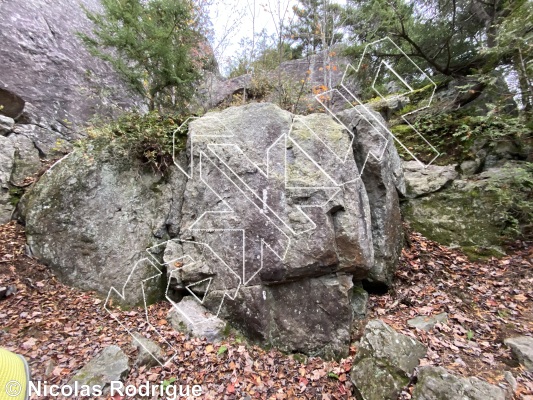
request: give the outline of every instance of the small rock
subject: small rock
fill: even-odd
[[[528,371],[533,371],[533,337],[523,336],[518,337],[510,338],[504,340],[505,344],[510,347],[513,354],[518,360]]]
[[[400,393],[401,389],[408,383],[412,374],[420,359],[424,357],[427,350],[423,344],[405,335],[397,333],[390,327],[380,320],[372,320],[367,325],[360,342],[350,375],[352,381],[360,397],[369,400],[396,399]]]
[[[111,381],[118,381],[126,377],[129,372],[130,368],[128,364],[128,358],[118,346],[112,345],[107,347],[87,364],[69,381],[68,385],[72,386],[77,382],[79,386],[83,385],[94,386],[99,385],[104,391]]]
[[[411,327],[419,329],[426,331],[430,331],[437,323],[446,323],[448,319],[448,314],[444,312],[433,316],[419,316],[415,318],[408,320],[407,324]]]
[[[12,118],[2,115],[0,115],[0,135],[2,135],[6,136],[11,132],[12,132],[15,122]]]
[[[439,400],[443,399],[450,400],[505,400],[505,392],[500,388],[474,377],[466,378],[458,377],[441,367],[435,367],[427,366],[420,368],[418,375],[418,382],[415,387],[413,394],[412,400]]]
[[[505,371],[504,374],[505,381],[509,384],[511,393],[511,398],[513,393],[517,390],[517,382],[513,375],[510,371]]]
[[[180,311],[173,307],[169,313],[168,318],[174,329],[189,332],[193,337],[205,338],[209,341],[217,341],[223,339],[223,332],[226,324],[220,319],[212,314],[196,300],[189,296],[177,303],[177,307]]]
[[[479,171],[481,164],[481,160],[477,159],[475,160],[468,160],[461,163],[460,166],[461,171],[463,176],[470,176],[475,174]]]
[[[8,297],[17,293],[17,289],[15,285],[10,285],[6,287],[0,287],[0,300]]]
[[[132,343],[138,350],[138,355],[135,362],[136,365],[141,366],[145,365],[149,368],[155,366],[164,364],[164,353],[160,346],[155,342],[142,336],[141,334],[133,333]]]
[[[403,163],[404,174],[406,183],[407,198],[414,198],[438,191],[458,177],[458,175],[454,165],[440,166],[434,165],[430,165],[424,168],[418,161],[407,161]]]

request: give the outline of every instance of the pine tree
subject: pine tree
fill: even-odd
[[[192,84],[199,76],[198,59],[193,58],[192,53],[201,39],[194,25],[192,4],[185,0],[102,0],[103,12],[98,14],[84,9],[88,17],[94,24],[93,35],[78,34],[91,53],[111,63],[115,70],[123,76],[140,95],[147,99],[151,111],[160,106],[171,96],[173,105],[183,104],[190,98],[193,92]]]

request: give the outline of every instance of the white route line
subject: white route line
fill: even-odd
[[[342,191],[342,187],[361,178],[368,158],[372,156],[381,162],[390,140],[376,128],[376,124],[387,132],[416,160],[425,166],[409,149],[405,147],[373,113],[362,113],[336,88],[315,96],[315,98],[328,112],[350,135],[350,142],[345,154],[341,156],[301,118],[295,116],[288,132],[277,137],[266,151],[266,171],[250,159],[236,143],[205,143],[206,148],[213,159],[202,149],[195,156],[195,143],[199,144],[201,139],[226,139],[235,137],[219,118],[208,115],[201,117],[203,121],[211,120],[220,134],[197,134],[188,136],[190,161],[188,170],[184,169],[178,161],[176,145],[177,134],[184,131],[188,124],[200,117],[190,117],[173,132],[173,161],[176,167],[191,180],[200,178],[200,182],[218,198],[225,210],[206,210],[182,232],[240,232],[242,236],[242,276],[239,276],[209,244],[194,240],[173,239],[146,249],[150,258],[143,258],[135,264],[120,292],[111,286],[104,308],[132,337],[162,365],[165,365],[148,350],[122,322],[107,308],[111,295],[116,294],[124,301],[126,288],[133,274],[141,263],[148,262],[158,273],[142,280],[141,285],[146,321],[149,326],[174,353],[164,364],[171,362],[177,354],[177,350],[161,335],[150,321],[146,300],[145,285],[148,280],[159,278],[163,272],[156,265],[167,266],[168,276],[165,297],[177,311],[192,325],[202,324],[219,316],[226,298],[235,300],[241,287],[251,282],[264,267],[264,251],[267,247],[276,257],[283,261],[287,255],[291,245],[292,238],[316,229],[316,223],[305,213],[304,208],[324,207],[329,203]],[[177,303],[169,297],[170,282],[181,269],[189,267],[199,262],[186,254],[162,264],[153,253],[162,245],[164,249],[171,242],[204,247],[220,262],[237,281],[237,288],[225,289],[216,312],[212,317],[196,321]],[[362,167],[357,173],[356,177],[345,182],[339,182],[326,171],[319,162],[309,155],[292,134],[295,122],[301,123],[329,152],[336,161],[343,165],[349,161],[355,136],[327,105],[322,101],[321,96],[337,92],[384,140],[384,144],[378,152],[369,151]],[[284,181],[282,190],[323,190],[327,200],[316,204],[294,206],[311,224],[311,228],[297,232],[279,215],[268,205],[268,191],[263,188],[263,193],[258,193],[237,174],[216,150],[230,148],[236,151],[267,180],[274,179],[271,171],[272,151],[283,142],[283,157]],[[236,212],[228,203],[208,182],[203,172],[204,163],[208,163],[232,185],[257,211],[261,215],[266,218],[284,239],[275,243],[284,250],[280,253],[261,237],[260,242],[260,264],[258,269],[246,280],[246,229],[226,228],[196,227],[203,223],[210,224],[207,217]],[[289,141],[331,182],[331,186],[289,186],[287,155]],[[356,70],[351,64],[347,66],[341,81],[341,87],[359,104],[368,109],[344,84],[349,68],[358,71],[369,47],[386,40],[390,41],[434,86],[428,105],[401,116],[430,147],[437,155],[428,165],[440,154],[404,117],[428,107],[435,93],[436,85],[389,37],[367,44]],[[186,285],[186,289],[200,304],[204,304],[215,275]],[[413,91],[410,85],[388,64],[382,60],[371,87],[380,97],[384,98],[375,87],[376,82],[383,65],[390,71],[409,89],[409,93]],[[207,283],[207,287],[201,300],[192,287]],[[220,168],[213,160],[218,160],[230,174]],[[195,157],[199,158],[198,167],[194,162]],[[180,268],[175,267],[176,261],[182,264]]]

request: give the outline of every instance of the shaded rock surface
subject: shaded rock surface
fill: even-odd
[[[513,354],[524,367],[529,371],[533,371],[533,338],[526,336],[520,336],[518,337],[509,338],[504,340],[504,343],[511,348]]]
[[[13,0],[0,1],[0,13],[2,20],[0,58],[2,62],[0,78],[0,102],[4,107],[6,115],[16,118],[20,116],[25,102],[31,102],[39,111],[40,125],[60,133],[67,139],[76,137],[76,126],[82,125],[94,115],[108,115],[118,109],[131,106],[139,102],[108,64],[90,55],[76,35],[76,31],[88,33],[92,30],[92,24],[86,17],[79,2],[63,1],[35,0],[21,2]],[[80,4],[95,12],[101,8],[99,0],[83,0]]]
[[[143,169],[136,160],[117,160],[106,152],[94,149],[77,150],[70,154],[45,174],[28,194],[23,202],[28,243],[33,254],[50,266],[64,282],[88,290],[93,290],[106,295],[112,286],[120,292],[115,294],[120,303],[135,304],[142,303],[141,280],[156,275],[145,287],[147,299],[150,303],[163,295],[161,288],[164,278],[150,262],[141,260],[146,257],[145,250],[169,237],[167,231],[174,225],[179,225],[179,213],[185,181],[182,174],[174,172],[163,176]],[[124,300],[118,294],[124,289]]]
[[[418,380],[413,393],[413,400],[462,400],[466,399],[473,400],[502,400],[506,399],[505,392],[497,386],[488,383],[474,377],[468,378],[457,377],[442,367],[434,367],[426,366],[419,369],[418,376]]]
[[[372,240],[374,251],[374,261],[368,279],[373,282],[391,285],[401,252],[403,236],[398,193],[405,193],[405,185],[401,161],[394,145],[392,137],[388,131],[383,127],[386,123],[377,112],[359,106],[349,110],[338,113],[336,117],[354,134],[353,149],[354,157],[361,174],[370,205],[372,232]]]
[[[360,398],[371,400],[396,399],[400,393],[401,389],[409,382],[410,378],[420,359],[426,355],[426,349],[423,344],[405,335],[396,332],[382,321],[378,320],[372,320],[367,325],[359,344],[350,375],[352,381]]]
[[[93,386],[99,385],[105,392],[112,381],[118,381],[122,380],[126,377],[130,370],[128,358],[118,346],[113,345],[107,347],[90,361],[79,371],[75,374],[68,384],[72,386],[76,383],[80,386],[82,385]]]

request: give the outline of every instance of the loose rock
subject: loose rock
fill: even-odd
[[[100,386],[105,392],[111,381],[119,381],[125,378],[129,372],[130,368],[128,364],[128,358],[118,346],[113,345],[107,347],[80,370],[73,377],[67,385],[72,386],[77,382],[78,385]]]
[[[423,344],[405,335],[396,332],[382,321],[378,320],[372,320],[367,325],[359,344],[350,376],[352,381],[361,397],[367,400],[375,400],[396,399],[400,393],[401,389],[409,382],[411,375],[421,359],[426,355],[426,349]]]
[[[533,337],[525,336],[519,336],[517,337],[509,338],[504,340],[504,343],[511,348],[513,354],[524,367],[529,371],[533,371]]]
[[[441,367],[432,367],[428,366],[419,368],[418,376],[418,380],[413,393],[412,400],[462,400],[466,399],[473,400],[506,400],[505,392],[497,386],[493,385],[474,377],[466,378],[458,377]]]

